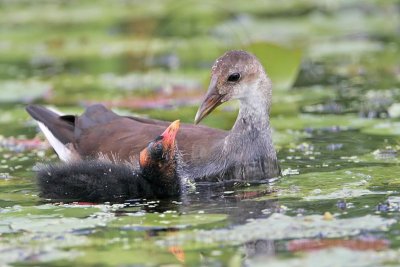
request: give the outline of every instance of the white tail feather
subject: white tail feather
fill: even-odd
[[[43,133],[50,144],[56,152],[61,160],[64,161],[70,161],[73,159],[73,155],[71,150],[66,147],[63,143],[58,140],[44,124],[38,121],[39,128],[40,128]]]
[[[40,129],[43,133],[50,144],[56,152],[61,160],[66,162],[68,161],[72,161],[74,157],[72,151],[65,145],[54,136],[48,128],[47,126],[46,126],[42,123],[38,121],[37,122]],[[61,116],[64,114],[53,108],[48,108],[52,111],[56,113]]]

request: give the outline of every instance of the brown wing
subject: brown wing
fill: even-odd
[[[82,116],[78,117],[75,122],[75,140],[74,145],[79,154],[83,156],[95,156],[99,153],[109,154],[107,155],[115,154],[121,159],[127,160],[131,157],[137,156],[142,149],[146,147],[147,143],[162,133],[169,124],[169,122],[134,117],[120,116],[101,105],[93,105],[88,108]],[[178,146],[186,161],[198,160],[208,155],[210,148],[225,137],[227,133],[221,130],[189,124],[181,124],[177,137]]]
[[[40,106],[31,105],[26,108],[29,114],[35,119],[41,122],[51,131],[54,136],[64,144],[72,143],[76,151],[81,156],[96,156],[100,153],[109,155],[113,154],[118,155],[119,159],[127,160],[131,157],[136,157],[142,149],[146,147],[147,143],[163,132],[169,124],[169,122],[157,120],[125,116],[120,116],[116,114],[102,105],[98,104],[88,107],[81,116],[66,115],[62,116],[50,110]],[[184,161],[195,161],[209,158],[210,148],[222,141],[228,132],[207,127],[189,124],[181,124],[177,137],[178,146],[184,157]]]

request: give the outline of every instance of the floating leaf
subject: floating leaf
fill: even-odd
[[[298,217],[292,217],[274,212],[268,219],[255,219],[248,223],[234,227],[230,229],[202,230],[187,233],[183,232],[168,237],[163,244],[171,245],[175,244],[180,245],[192,242],[207,244],[223,243],[232,244],[242,244],[250,241],[262,239],[271,240],[275,240],[299,238],[309,238],[317,236],[321,236],[329,238],[334,238],[357,235],[364,231],[385,230],[397,220],[382,218],[378,216],[370,215],[354,218],[342,219],[324,220],[323,215],[313,215]]]
[[[386,120],[386,121],[379,122],[374,124],[367,128],[363,129],[362,128],[362,132],[375,135],[400,135],[400,122],[398,122]]]
[[[275,86],[274,87],[287,89],[291,87],[295,80],[297,76],[302,57],[302,50],[297,48],[290,48],[284,47],[279,45],[266,42],[257,42],[259,43],[254,43],[245,48],[247,50],[255,54],[259,59],[265,68]]]
[[[184,228],[209,224],[224,221],[228,216],[224,214],[192,214],[182,215],[174,213],[168,213],[158,214],[150,213],[148,214],[140,214],[137,216],[127,216],[121,217],[111,223],[109,226],[114,227],[121,227],[125,229],[130,229],[134,230],[147,229],[174,228]]]
[[[363,267],[378,266],[398,266],[400,262],[399,260],[400,256],[400,250],[392,250],[375,252],[371,250],[367,251],[356,251],[344,248],[332,248],[323,250],[301,254],[294,258],[285,258],[284,262],[280,257],[263,256],[258,258],[251,259],[246,262],[248,266],[260,267],[264,266],[275,267],[298,266],[307,267],[319,266],[319,267],[342,266],[349,266],[349,262],[351,266]]]
[[[13,103],[18,102],[29,103],[42,98],[49,98],[52,90],[52,88],[50,84],[37,81],[31,81],[7,81],[0,83],[0,103],[10,102]]]

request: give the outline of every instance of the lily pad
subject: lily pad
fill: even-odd
[[[330,40],[327,42],[318,42],[312,45],[309,49],[311,58],[335,57],[340,56],[346,56],[350,54],[354,56],[354,55],[358,55],[364,53],[369,53],[381,51],[383,48],[382,44],[380,43],[367,40],[348,40],[334,41]]]
[[[112,222],[107,226],[114,227],[120,227],[124,229],[140,230],[153,229],[177,228],[179,229],[197,226],[197,227],[218,222],[222,222],[227,219],[227,215],[223,214],[188,214],[166,213],[161,214],[153,213],[146,214],[145,212],[141,214],[136,214],[133,216],[128,216],[120,217]]]
[[[371,125],[371,127],[368,127],[362,130],[362,132],[375,135],[400,135],[400,122],[391,121],[389,120],[385,120],[387,121],[382,121],[378,123]]]
[[[49,98],[51,93],[52,88],[50,84],[33,80],[31,81],[5,81],[0,84],[0,103],[13,103],[18,102],[29,103],[39,99],[45,98]]]
[[[364,231],[386,231],[390,225],[396,223],[396,220],[383,218],[379,216],[369,215],[361,217],[345,219],[338,219],[326,220],[322,215],[313,215],[297,217],[291,217],[283,214],[275,213],[266,219],[257,219],[253,220],[248,223],[234,227],[230,229],[202,230],[190,233],[178,233],[177,235],[168,237],[162,244],[167,245],[175,244],[180,245],[190,242],[202,243],[206,244],[213,243],[242,244],[254,240],[262,239],[273,240],[277,240],[299,238],[309,238],[319,236],[330,238],[334,238],[357,235]]]
[[[289,258],[284,261],[275,257],[261,257],[254,259],[247,260],[246,263],[249,266],[253,266],[257,267],[261,266],[278,267],[286,267],[290,266],[297,267],[309,267],[318,266],[322,267],[337,266],[348,266],[351,262],[351,266],[360,267],[380,266],[393,265],[391,266],[399,265],[400,251],[396,250],[381,251],[377,252],[371,251],[355,251],[350,249],[340,248],[334,248],[299,255],[293,258]]]
[[[297,48],[289,48],[279,45],[266,42],[260,42],[256,43],[253,43],[245,49],[255,54],[259,59],[264,66],[272,81],[277,88],[281,88],[286,89],[290,88],[294,82],[297,76],[302,57],[302,50]]]
[[[10,208],[1,209],[2,220],[0,222],[0,229],[6,233],[25,231],[41,233],[41,232],[54,233],[63,233],[81,229],[92,228],[103,225],[114,218],[113,214],[101,212],[98,208],[88,207],[90,208],[84,207],[80,208],[49,205],[41,205],[43,206],[25,207],[21,207],[17,206]]]
[[[394,188],[400,184],[400,180],[397,175],[397,172],[392,171],[398,167],[393,167],[387,172],[387,168],[378,166],[372,167],[358,168],[321,173],[309,173],[298,175],[291,175],[285,176],[277,181],[274,185],[276,192],[271,195],[266,195],[257,200],[262,200],[274,198],[301,198],[308,201],[319,200],[327,200],[349,198],[354,198],[367,195],[377,195],[386,194],[386,191],[378,191],[381,186]],[[290,170],[283,170],[284,174]]]

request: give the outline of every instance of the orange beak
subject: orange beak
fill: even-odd
[[[168,128],[160,135],[163,136],[162,143],[164,148],[166,149],[171,148],[174,146],[177,132],[178,132],[180,125],[180,120],[177,120],[173,122],[168,126]]]
[[[161,142],[162,142],[163,147],[164,151],[172,149],[174,147],[175,143],[176,136],[180,126],[180,122],[181,121],[177,120],[173,122],[168,126],[168,127],[161,135],[163,138]],[[150,158],[149,152],[147,147],[141,151],[140,154],[139,159],[139,163],[141,167],[146,166],[148,165]]]

